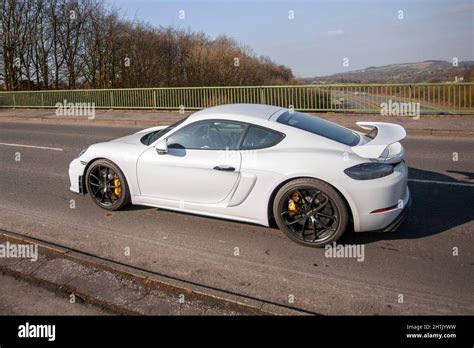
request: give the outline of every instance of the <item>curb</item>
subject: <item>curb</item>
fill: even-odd
[[[15,232],[0,230],[0,241],[21,244],[38,244],[38,255],[44,255],[46,260],[67,260],[89,271],[83,274],[84,278],[100,272],[105,272],[134,285],[134,289],[139,287],[151,291],[160,291],[175,297],[185,294],[188,302],[205,303],[208,307],[224,309],[242,315],[318,315],[314,313],[233,293],[196,284],[154,273],[149,271],[102,258],[41,240],[24,236]],[[0,264],[0,273],[8,274],[53,291],[62,296],[66,297],[72,294],[90,304],[121,315],[144,315],[144,313],[111,300],[83,290],[79,286],[75,286],[69,282],[62,282],[38,276],[37,271],[41,266],[33,270],[21,271],[13,269],[21,263],[20,261],[11,265]],[[81,277],[72,277],[75,282],[82,282]],[[106,283],[103,288],[107,288]]]

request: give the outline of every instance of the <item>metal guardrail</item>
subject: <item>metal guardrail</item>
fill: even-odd
[[[95,108],[106,109],[152,109],[173,110],[178,109],[195,110],[221,104],[234,103],[257,103],[277,105],[303,111],[382,113],[381,110],[396,112],[418,107],[419,113],[474,113],[474,83],[438,83],[436,84],[328,84],[269,86],[196,87],[147,88],[127,89],[56,90],[0,92],[0,107],[17,108],[56,108],[58,103],[95,103]]]

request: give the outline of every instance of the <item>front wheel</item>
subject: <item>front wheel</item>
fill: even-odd
[[[284,185],[278,192],[275,198],[273,206],[273,212],[275,220],[278,226],[290,239],[304,245],[314,247],[321,247],[332,242],[337,240],[345,231],[348,224],[349,214],[348,209],[344,201],[336,190],[326,183],[315,179],[306,178],[292,180]]]
[[[85,176],[86,180],[87,190],[95,204],[102,208],[109,210],[118,210],[130,203],[130,194],[125,177],[119,168],[113,163],[107,160],[97,160],[90,165]]]

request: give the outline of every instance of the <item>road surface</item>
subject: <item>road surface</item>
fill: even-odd
[[[347,90],[335,90],[331,91],[331,100],[335,109],[352,110],[350,109],[367,110],[373,110],[379,112],[382,108],[382,103],[386,103],[387,107],[390,105],[390,99],[392,103],[396,102],[405,104],[410,102],[408,96],[393,96],[380,94],[376,94],[372,92],[365,92],[359,91],[357,92],[345,89]],[[440,107],[436,108],[428,105],[422,101],[413,99],[411,102],[420,102],[420,112],[436,114],[442,111]],[[416,113],[416,108],[413,108],[413,113]]]

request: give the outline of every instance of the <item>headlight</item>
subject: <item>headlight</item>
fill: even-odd
[[[86,152],[88,148],[83,148],[80,152],[78,157],[80,157]]]
[[[345,169],[344,172],[350,177],[357,180],[366,180],[380,178],[392,174],[394,169],[392,165],[381,163],[374,162],[370,163],[364,163]]]

